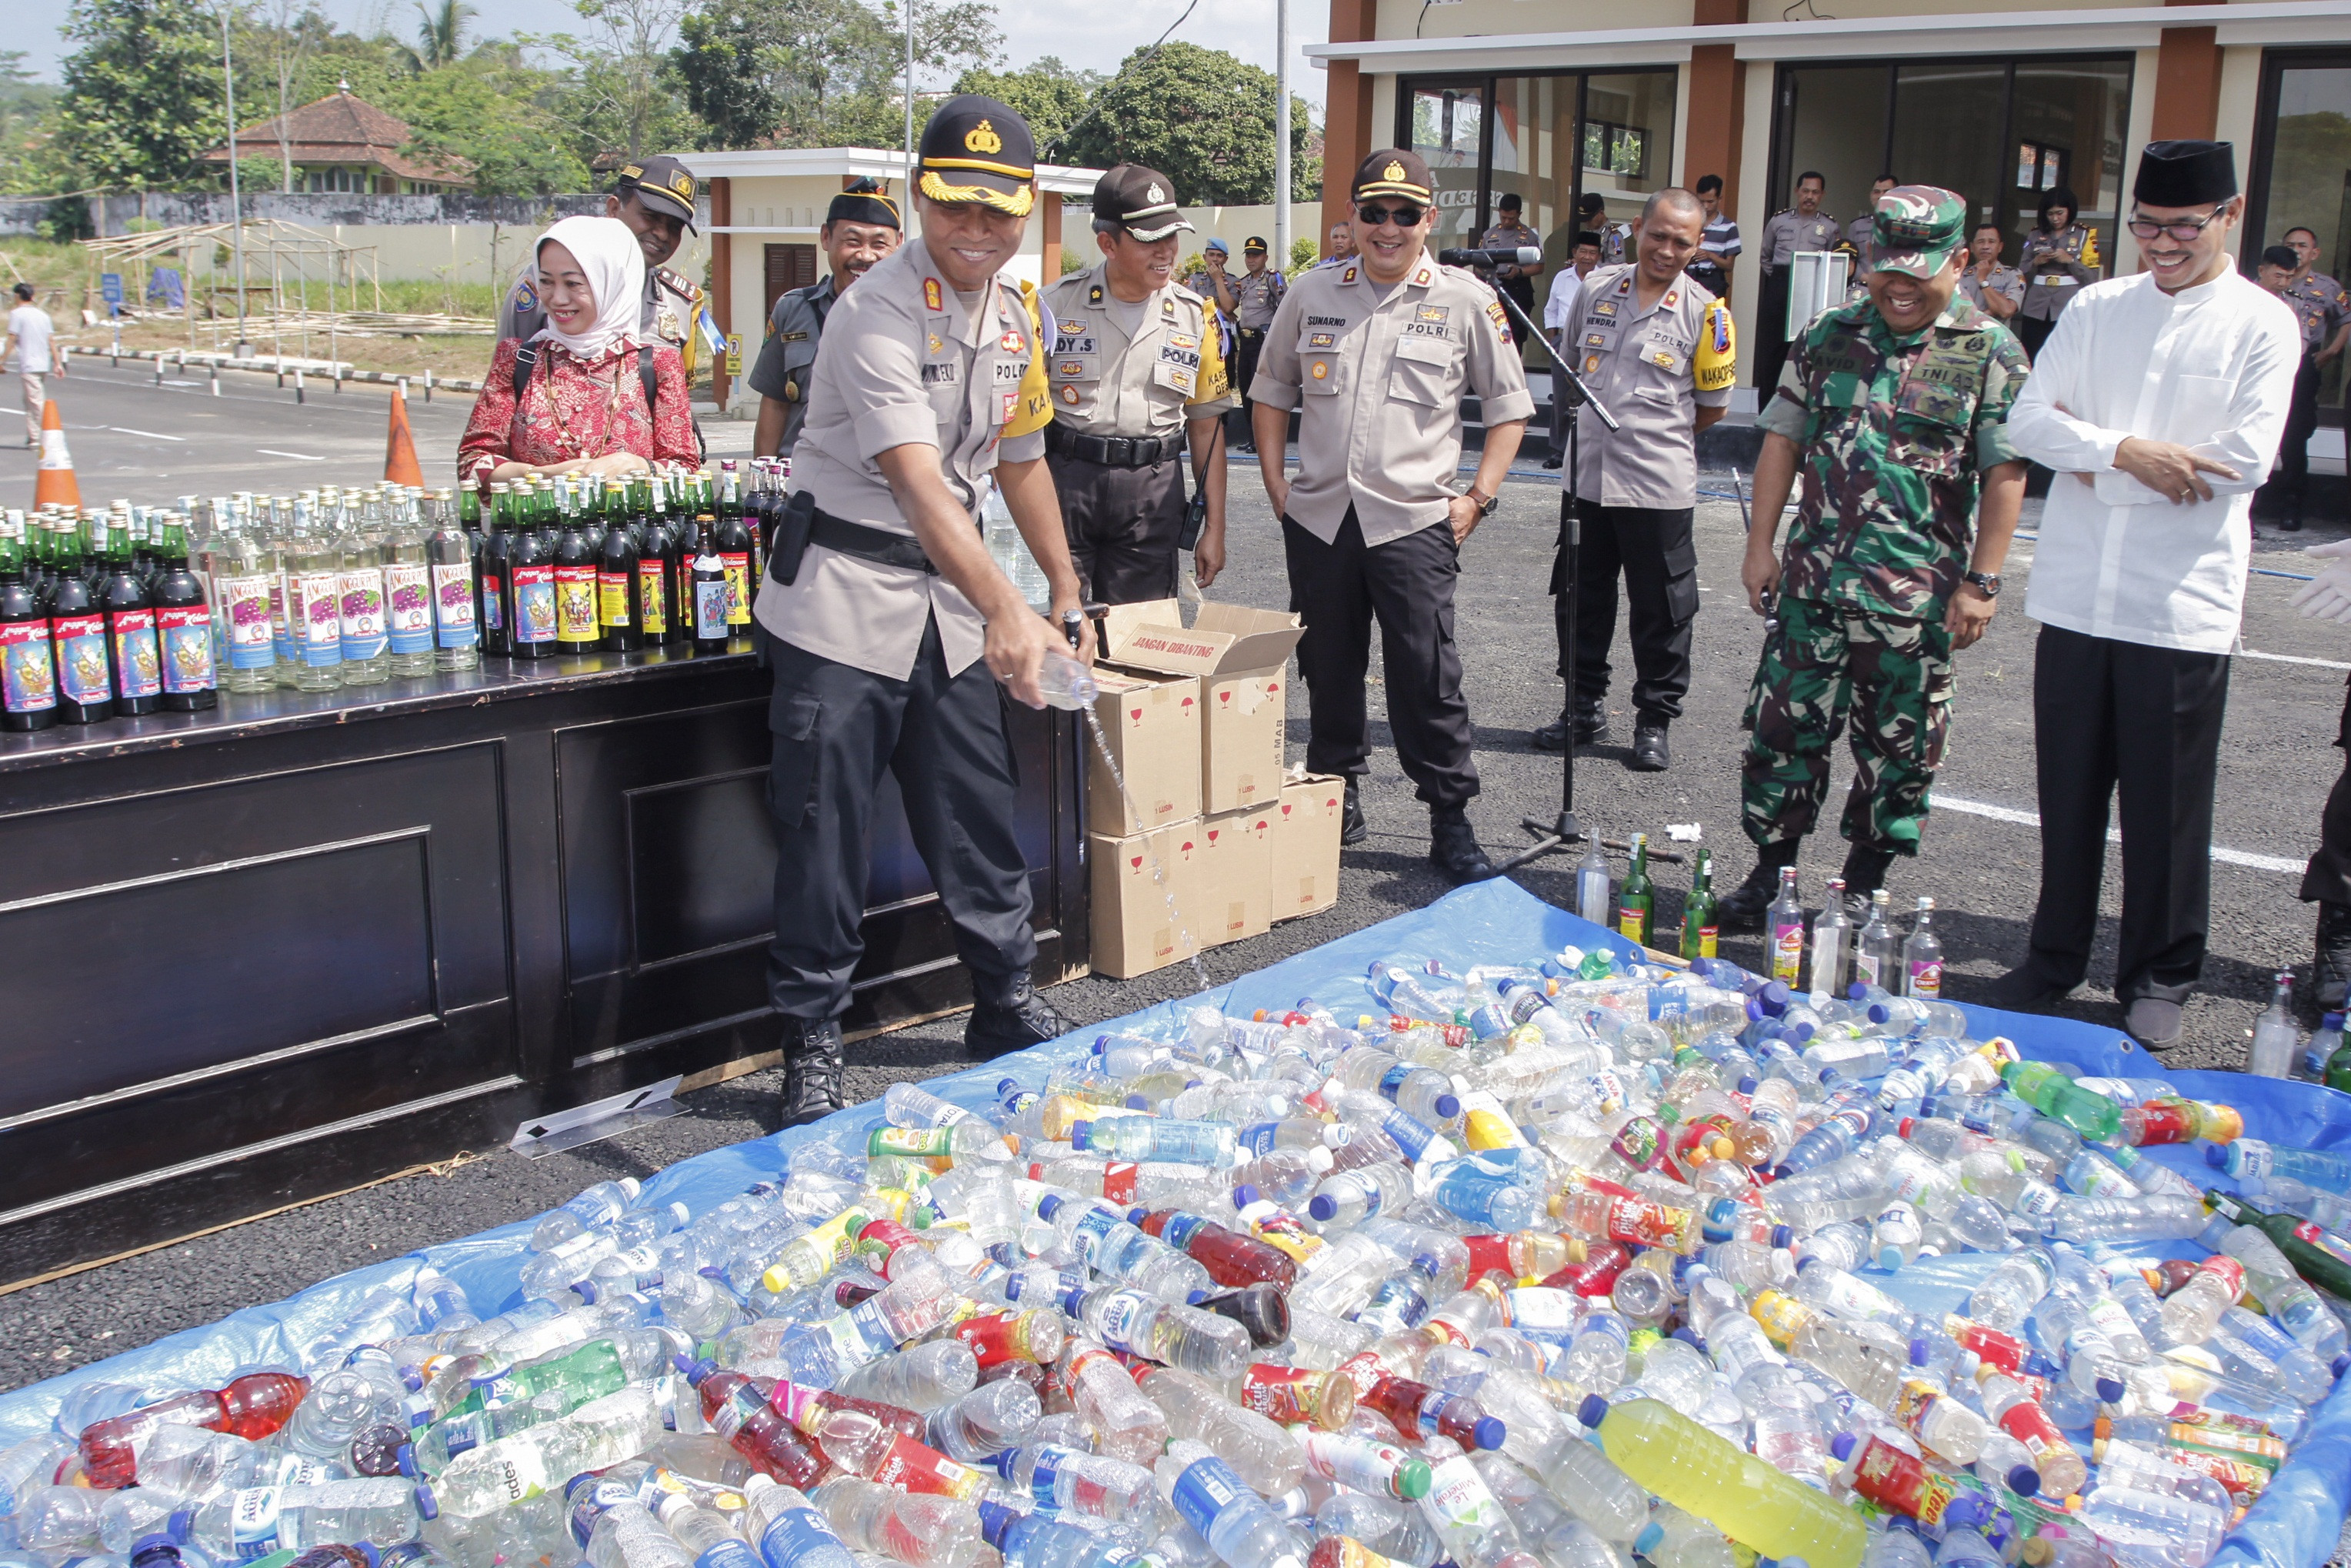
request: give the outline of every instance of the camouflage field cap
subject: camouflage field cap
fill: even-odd
[[[1868,256],[1868,272],[1894,271],[1922,278],[1931,277],[1946,265],[1952,253],[1965,244],[1969,212],[1966,201],[1957,193],[1939,187],[1904,184],[1879,198],[1873,214],[1873,239]]]

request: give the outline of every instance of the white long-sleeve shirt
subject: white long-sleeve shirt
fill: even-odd
[[[1571,265],[1561,268],[1553,277],[1548,289],[1542,320],[1545,329],[1556,335],[1573,318],[1584,278]]]
[[[2034,620],[2092,636],[2198,653],[2228,653],[2238,631],[2250,558],[2252,494],[2266,478],[2281,441],[2301,350],[2296,319],[2284,303],[2231,269],[2209,283],[2166,295],[2148,274],[2108,280],[2084,288],[2058,320],[2006,423],[2016,449],[2057,472],[2043,511],[2025,610]],[[2120,442],[2132,436],[2178,444],[2237,470],[2239,481],[2207,475],[2213,498],[2182,505],[2112,467]]]

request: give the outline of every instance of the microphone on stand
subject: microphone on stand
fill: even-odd
[[[1542,253],[1537,246],[1521,246],[1492,249],[1468,248],[1440,249],[1437,259],[1443,265],[1458,267],[1490,267],[1505,266],[1539,267],[1542,261]]]

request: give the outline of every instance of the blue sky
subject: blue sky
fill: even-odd
[[[1016,65],[1051,53],[1075,67],[1111,70],[1126,53],[1157,37],[1184,9],[1183,0],[1144,0],[1139,5],[1104,6],[1096,0],[1020,0],[1020,4],[998,7],[1009,58]],[[1176,37],[1222,49],[1270,69],[1274,53],[1273,7],[1263,0],[1200,0]],[[12,11],[21,18],[0,47],[25,49],[29,68],[53,81],[65,48],[59,33],[69,0],[16,0]],[[496,0],[482,5],[493,33],[577,31],[579,18],[566,0]],[[321,0],[321,9],[346,27],[368,27],[384,17],[392,31],[404,35],[413,28],[414,7],[381,0]],[[1294,44],[1322,41],[1327,30],[1328,7],[1317,0],[1290,0]],[[1319,105],[1323,98],[1323,73],[1293,57],[1291,90]]]

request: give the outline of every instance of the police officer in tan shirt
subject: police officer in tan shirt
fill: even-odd
[[[1357,788],[1367,761],[1365,680],[1371,627],[1381,628],[1388,716],[1402,767],[1431,810],[1431,862],[1457,883],[1493,874],[1464,810],[1479,789],[1452,623],[1460,544],[1493,508],[1533,405],[1499,298],[1471,272],[1437,265],[1425,247],[1437,216],[1426,162],[1409,150],[1384,149],[1364,159],[1351,184],[1357,256],[1344,266],[1314,269],[1296,279],[1273,322],[1250,392],[1261,474],[1282,525],[1293,608],[1305,617],[1298,659],[1311,698],[1309,768],[1346,777],[1342,842],[1358,842],[1366,833]],[[1486,436],[1474,481],[1459,489],[1463,395],[1480,397]],[[1299,469],[1294,480],[1284,473],[1285,432],[1291,409],[1300,411]]]
[[[1056,329],[1047,366],[1055,415],[1044,434],[1074,565],[1092,599],[1113,605],[1176,596],[1176,559],[1186,512],[1185,476],[1187,446],[1206,515],[1193,547],[1196,579],[1203,589],[1215,580],[1224,560],[1226,465],[1219,427],[1233,402],[1211,309],[1200,295],[1171,280],[1180,233],[1193,229],[1177,210],[1172,180],[1140,164],[1122,164],[1105,172],[1092,193],[1093,231],[1102,257],[1092,267],[1062,277],[1042,295]]]
[[[1029,986],[1035,955],[1029,870],[1013,822],[1019,787],[998,691],[1040,707],[1040,669],[1062,633],[1032,611],[990,559],[977,519],[991,479],[1050,583],[1054,610],[1077,621],[1083,657],[1092,652],[1043,448],[1051,413],[1038,315],[1008,274],[1035,199],[1033,141],[1021,117],[998,100],[963,94],[935,110],[920,143],[915,185],[922,234],[876,264],[832,308],[812,371],[812,392],[756,616],[772,638],[770,802],[778,838],[769,995],[784,1024],[786,1122],[796,1125],[840,1108],[842,1018],[860,958],[873,808],[884,768],[896,777],[909,829],[949,919],[977,998],[965,1043],[981,1056],[1051,1040],[1067,1027]]]
[[[1617,618],[1617,578],[1624,580],[1635,673],[1632,694],[1635,727],[1628,766],[1638,771],[1663,771],[1669,764],[1667,733],[1691,682],[1691,632],[1699,601],[1693,525],[1697,479],[1695,436],[1727,413],[1736,371],[1736,350],[1729,307],[1683,274],[1705,233],[1705,211],[1692,193],[1671,187],[1649,196],[1635,235],[1635,263],[1600,268],[1584,281],[1567,351],[1593,395],[1619,423],[1612,433],[1586,410],[1579,412],[1579,470],[1573,481],[1582,534],[1570,709],[1561,716],[1581,745],[1605,738],[1610,648]],[[1552,582],[1554,596],[1565,590],[1563,549]]]

